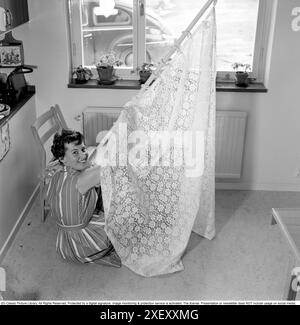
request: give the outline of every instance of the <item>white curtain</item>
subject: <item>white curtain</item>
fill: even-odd
[[[214,216],[215,141],[214,136],[215,131],[216,33],[215,10],[213,8],[176,53],[150,87],[143,90],[127,104],[107,137],[108,142],[105,146],[99,145],[98,163],[105,156],[104,152],[116,153],[117,159],[127,159],[128,154],[133,148],[131,134],[135,131],[142,131],[147,137],[140,138],[139,147],[146,155],[140,155],[138,160],[130,164],[102,167],[101,182],[106,221],[105,229],[123,264],[140,275],[153,276],[183,270],[181,257],[187,245],[192,230],[209,239],[213,238],[215,233]],[[173,131],[183,131],[183,134],[191,135],[204,134],[201,150],[195,153],[203,164],[203,173],[186,163],[187,156],[183,155],[183,164],[174,166],[175,159],[183,147],[177,145],[173,141],[169,150],[161,149],[161,157],[157,159],[151,156],[153,149],[159,150],[153,143],[153,131],[164,131],[166,135]],[[170,157],[170,151],[172,165],[167,166],[163,164],[163,158]],[[116,143],[118,148],[125,145],[127,152],[115,150]],[[156,160],[156,166],[149,166],[149,162]],[[126,136],[119,130],[123,130],[126,124]]]

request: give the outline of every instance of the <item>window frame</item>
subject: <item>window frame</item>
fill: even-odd
[[[271,0],[259,0],[259,5],[255,41],[253,63],[253,69],[248,76],[257,82],[264,83],[265,78],[269,40],[271,29],[272,13],[277,1]],[[118,77],[122,79],[135,80],[139,80],[138,68],[146,61],[146,7],[145,0],[133,0],[133,12],[132,16],[133,22],[133,58],[134,56],[133,68],[116,68],[116,73]],[[76,66],[82,65],[83,60],[83,43],[81,35],[82,14],[81,13],[81,0],[68,0],[69,35],[71,60],[71,67],[72,71]],[[235,71],[217,71],[217,82],[234,82]],[[97,76],[96,68],[92,67],[93,75]]]
[[[256,30],[253,61],[253,67],[252,72],[249,73],[249,77],[256,82],[265,83],[265,78],[268,48],[269,43],[269,39],[271,32],[271,26],[273,9],[277,2],[273,0],[259,0],[258,16]],[[217,71],[217,81],[222,82],[233,82],[235,79],[235,71]]]
[[[71,62],[71,70],[83,64],[83,47],[82,32],[81,28],[82,24],[82,17],[81,0],[67,0],[68,2],[69,37],[70,48]],[[132,28],[133,38],[133,55],[134,59],[133,64],[133,68],[121,67],[116,68],[116,73],[118,77],[122,79],[135,80],[139,80],[138,70],[138,66],[141,66],[142,53],[142,48],[138,49],[138,44],[143,41],[143,36],[141,32],[142,29],[145,24],[141,19],[137,19],[137,17],[140,17],[140,10],[141,4],[145,0],[133,0]],[[95,66],[90,67],[94,76],[97,76],[97,71]]]

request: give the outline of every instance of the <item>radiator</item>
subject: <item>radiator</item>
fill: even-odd
[[[247,114],[246,112],[229,111],[217,111],[216,118],[216,178],[226,178],[233,179],[240,178],[242,174],[242,167],[244,147],[246,126]]]
[[[217,111],[216,118],[216,178],[229,179],[233,179],[240,178],[242,173],[242,167],[244,147],[247,116],[247,112],[227,111]],[[89,107],[83,111],[83,129],[86,146],[96,146],[96,141],[95,140],[98,133],[103,130],[109,130],[118,117],[122,109],[119,107]]]
[[[87,107],[83,112],[83,132],[85,140],[85,144],[88,146],[96,146],[96,137],[100,131],[105,130],[109,130],[117,119],[122,109],[123,108],[109,107]]]

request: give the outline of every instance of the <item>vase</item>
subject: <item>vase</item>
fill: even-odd
[[[101,67],[97,67],[97,70],[99,77],[100,84],[101,83],[113,82],[114,67],[110,66],[99,66]]]
[[[239,87],[248,87],[249,85],[249,74],[246,72],[236,72],[236,80],[235,84]]]

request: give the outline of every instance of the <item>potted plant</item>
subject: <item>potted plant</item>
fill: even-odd
[[[140,69],[139,68],[140,82],[142,84],[144,84],[148,79],[151,75],[154,69],[154,65],[149,63],[144,63]]]
[[[74,69],[72,76],[76,83],[84,83],[91,79],[92,75],[93,75],[90,69],[86,68],[81,65]]]
[[[96,66],[99,77],[99,78],[100,83],[109,84],[107,83],[112,83],[114,82],[113,78],[114,74],[114,67],[123,65],[123,62],[117,58],[114,52],[110,52],[110,53],[102,55],[99,60],[99,61]]]
[[[236,75],[236,82],[235,82],[238,87],[248,87],[249,85],[250,80],[249,79],[249,75],[247,71],[251,69],[251,65],[249,64],[238,63],[234,63],[233,66],[233,68],[236,72],[235,77]]]

